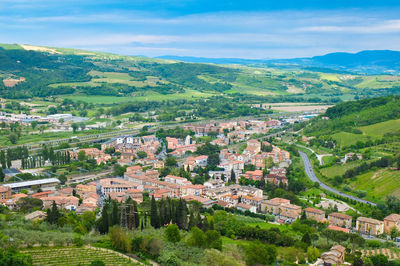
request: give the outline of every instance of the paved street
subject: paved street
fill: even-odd
[[[306,153],[299,151],[300,154],[304,164],[305,171],[308,177],[314,182],[318,182],[320,185],[320,187],[331,192],[344,197],[363,203],[369,204],[375,206],[376,206],[376,204],[372,202],[366,200],[360,199],[351,195],[346,194],[335,189],[325,184],[319,180],[316,176],[314,172],[310,161]]]

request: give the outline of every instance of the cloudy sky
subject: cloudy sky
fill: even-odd
[[[340,51],[353,52],[370,49],[383,49],[400,50],[400,1],[370,0],[336,0],[332,1],[316,0],[281,0],[277,1],[225,0],[123,0],[0,0],[0,42],[78,48],[123,54],[152,56],[169,55],[213,57],[256,58],[282,58],[305,57]]]

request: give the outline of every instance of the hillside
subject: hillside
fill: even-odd
[[[395,120],[400,118],[400,96],[389,96],[387,97],[370,98],[356,101],[345,102],[327,109],[326,113],[322,116],[313,120],[305,130],[306,134],[319,136],[324,135],[331,135],[343,132],[351,133],[355,135],[377,135],[376,130],[377,127],[381,137],[382,133],[393,133],[400,129],[400,124]],[[385,125],[373,126],[375,124],[385,122]],[[389,126],[390,130],[387,132],[384,129]],[[392,120],[396,122],[388,122]]]
[[[198,63],[191,63],[142,57],[126,56],[72,49],[7,44],[0,47],[0,97],[7,98],[25,98],[55,96],[82,99],[93,102],[92,97],[119,97],[124,101],[181,99],[202,98],[219,95],[238,96],[244,99],[242,95],[262,97],[271,101],[271,97],[287,97],[300,100],[306,100],[334,102],[362,97],[368,97],[400,93],[400,77],[388,75],[371,76],[347,74],[333,71],[327,72],[321,68],[311,68],[307,70],[296,67],[274,66],[241,66],[229,64],[221,65]]]
[[[383,200],[389,195],[400,197],[399,181],[400,173],[397,169],[400,165],[400,96],[389,96],[345,102],[329,108],[323,115],[309,121],[303,130],[304,134],[312,138],[307,144],[319,154],[332,154],[324,158],[325,165],[315,164],[322,180],[340,190],[375,202]],[[360,154],[361,158],[352,158],[346,162],[344,158],[347,153],[355,153]]]
[[[160,56],[159,59],[169,59],[187,62],[205,63],[226,64],[259,65],[274,67],[280,66],[281,67],[296,67],[304,69],[315,68],[325,68],[325,71],[332,72],[341,71],[346,72],[370,74],[400,74],[400,51],[382,50],[367,50],[354,53],[347,53],[343,52],[331,53],[325,55],[306,58],[280,59],[251,59],[229,58],[214,58],[192,57],[166,56]]]

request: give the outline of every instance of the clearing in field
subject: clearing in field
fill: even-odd
[[[47,52],[51,54],[62,54],[54,49],[49,48],[45,47],[29,45],[21,44],[19,45],[25,50],[37,51],[42,52]]]

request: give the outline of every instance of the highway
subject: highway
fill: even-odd
[[[335,189],[327,185],[319,180],[316,176],[314,172],[310,161],[306,153],[299,151],[300,154],[304,164],[305,171],[308,177],[314,182],[318,182],[321,188],[322,188],[333,193],[352,200],[359,202],[376,206],[376,204],[372,202],[355,197],[351,195],[346,194]]]

